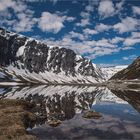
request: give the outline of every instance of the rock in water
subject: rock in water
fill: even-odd
[[[50,120],[52,121],[48,121],[48,124],[53,127],[56,127],[60,125],[61,123],[61,121],[59,120]]]
[[[102,117],[102,115],[100,113],[96,112],[89,110],[91,111],[88,111],[84,112],[83,117],[89,119],[98,119]]]

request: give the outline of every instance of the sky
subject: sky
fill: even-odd
[[[68,48],[74,50],[78,54],[91,59],[93,63],[99,64],[101,66],[122,65],[126,65],[131,63],[136,57],[140,56],[140,0],[75,0],[12,0],[0,0],[0,26],[10,31],[18,33],[46,42],[50,46],[56,46]]]

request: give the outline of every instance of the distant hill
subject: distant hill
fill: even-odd
[[[140,57],[138,57],[138,58],[134,60],[132,64],[131,64],[126,68],[117,73],[109,79],[112,80],[133,80],[140,79]]]
[[[104,67],[101,68],[103,75],[106,80],[110,79],[113,75],[122,70],[126,68],[127,67],[129,66],[127,65],[120,65],[116,66]]]

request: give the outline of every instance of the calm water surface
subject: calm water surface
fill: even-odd
[[[132,91],[134,90],[122,91],[110,90],[104,87],[97,87],[63,86],[41,86],[37,87],[16,87],[0,88],[0,99],[6,98],[15,99],[23,99],[29,102],[35,103],[37,106],[33,111],[38,117],[37,122],[28,128],[29,133],[36,135],[40,139],[44,140],[57,139],[89,139],[93,140],[94,139],[140,139],[140,91]],[[98,118],[83,118],[84,114],[90,111],[98,112],[102,116]],[[50,123],[55,121],[60,123],[54,128]]]

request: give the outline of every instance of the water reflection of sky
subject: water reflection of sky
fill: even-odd
[[[93,120],[85,119],[79,114],[74,116],[74,118],[70,120],[64,121],[62,125],[58,126],[57,128],[53,128],[47,125],[42,125],[42,127],[34,128],[32,131],[32,132],[41,138],[56,139],[99,139],[126,139],[139,138],[140,136],[140,132],[139,127],[140,129],[140,124],[138,124],[135,122],[126,120],[122,120],[118,117],[114,117],[110,115],[103,115],[103,117],[101,119],[97,120]]]
[[[34,128],[29,131],[34,134],[40,138],[45,140],[48,139],[136,139],[140,138],[140,113],[139,115],[140,107],[140,96],[139,92],[133,91],[111,91],[105,88],[87,87],[70,87],[64,86],[66,87],[56,86],[48,87],[40,86],[42,87],[29,88],[31,87],[17,88],[11,88],[0,90],[1,94],[0,93],[0,98],[21,99],[27,100],[31,102],[33,101],[37,104],[43,104],[40,106],[46,110],[46,114],[50,114],[52,110],[55,114],[63,114],[64,118],[61,125],[54,128],[48,125],[46,120],[43,125],[36,124]],[[93,110],[102,114],[102,117],[99,119],[87,119],[82,117],[84,110],[88,110]],[[40,108],[38,112],[42,113]]]
[[[98,105],[98,104],[93,106],[92,108],[98,112],[101,112],[105,114],[112,115],[114,117],[120,116],[118,117],[121,119],[125,119],[129,120],[140,121],[140,115],[131,105],[127,104],[120,104],[114,103],[112,104],[105,105],[101,104],[103,105]]]

